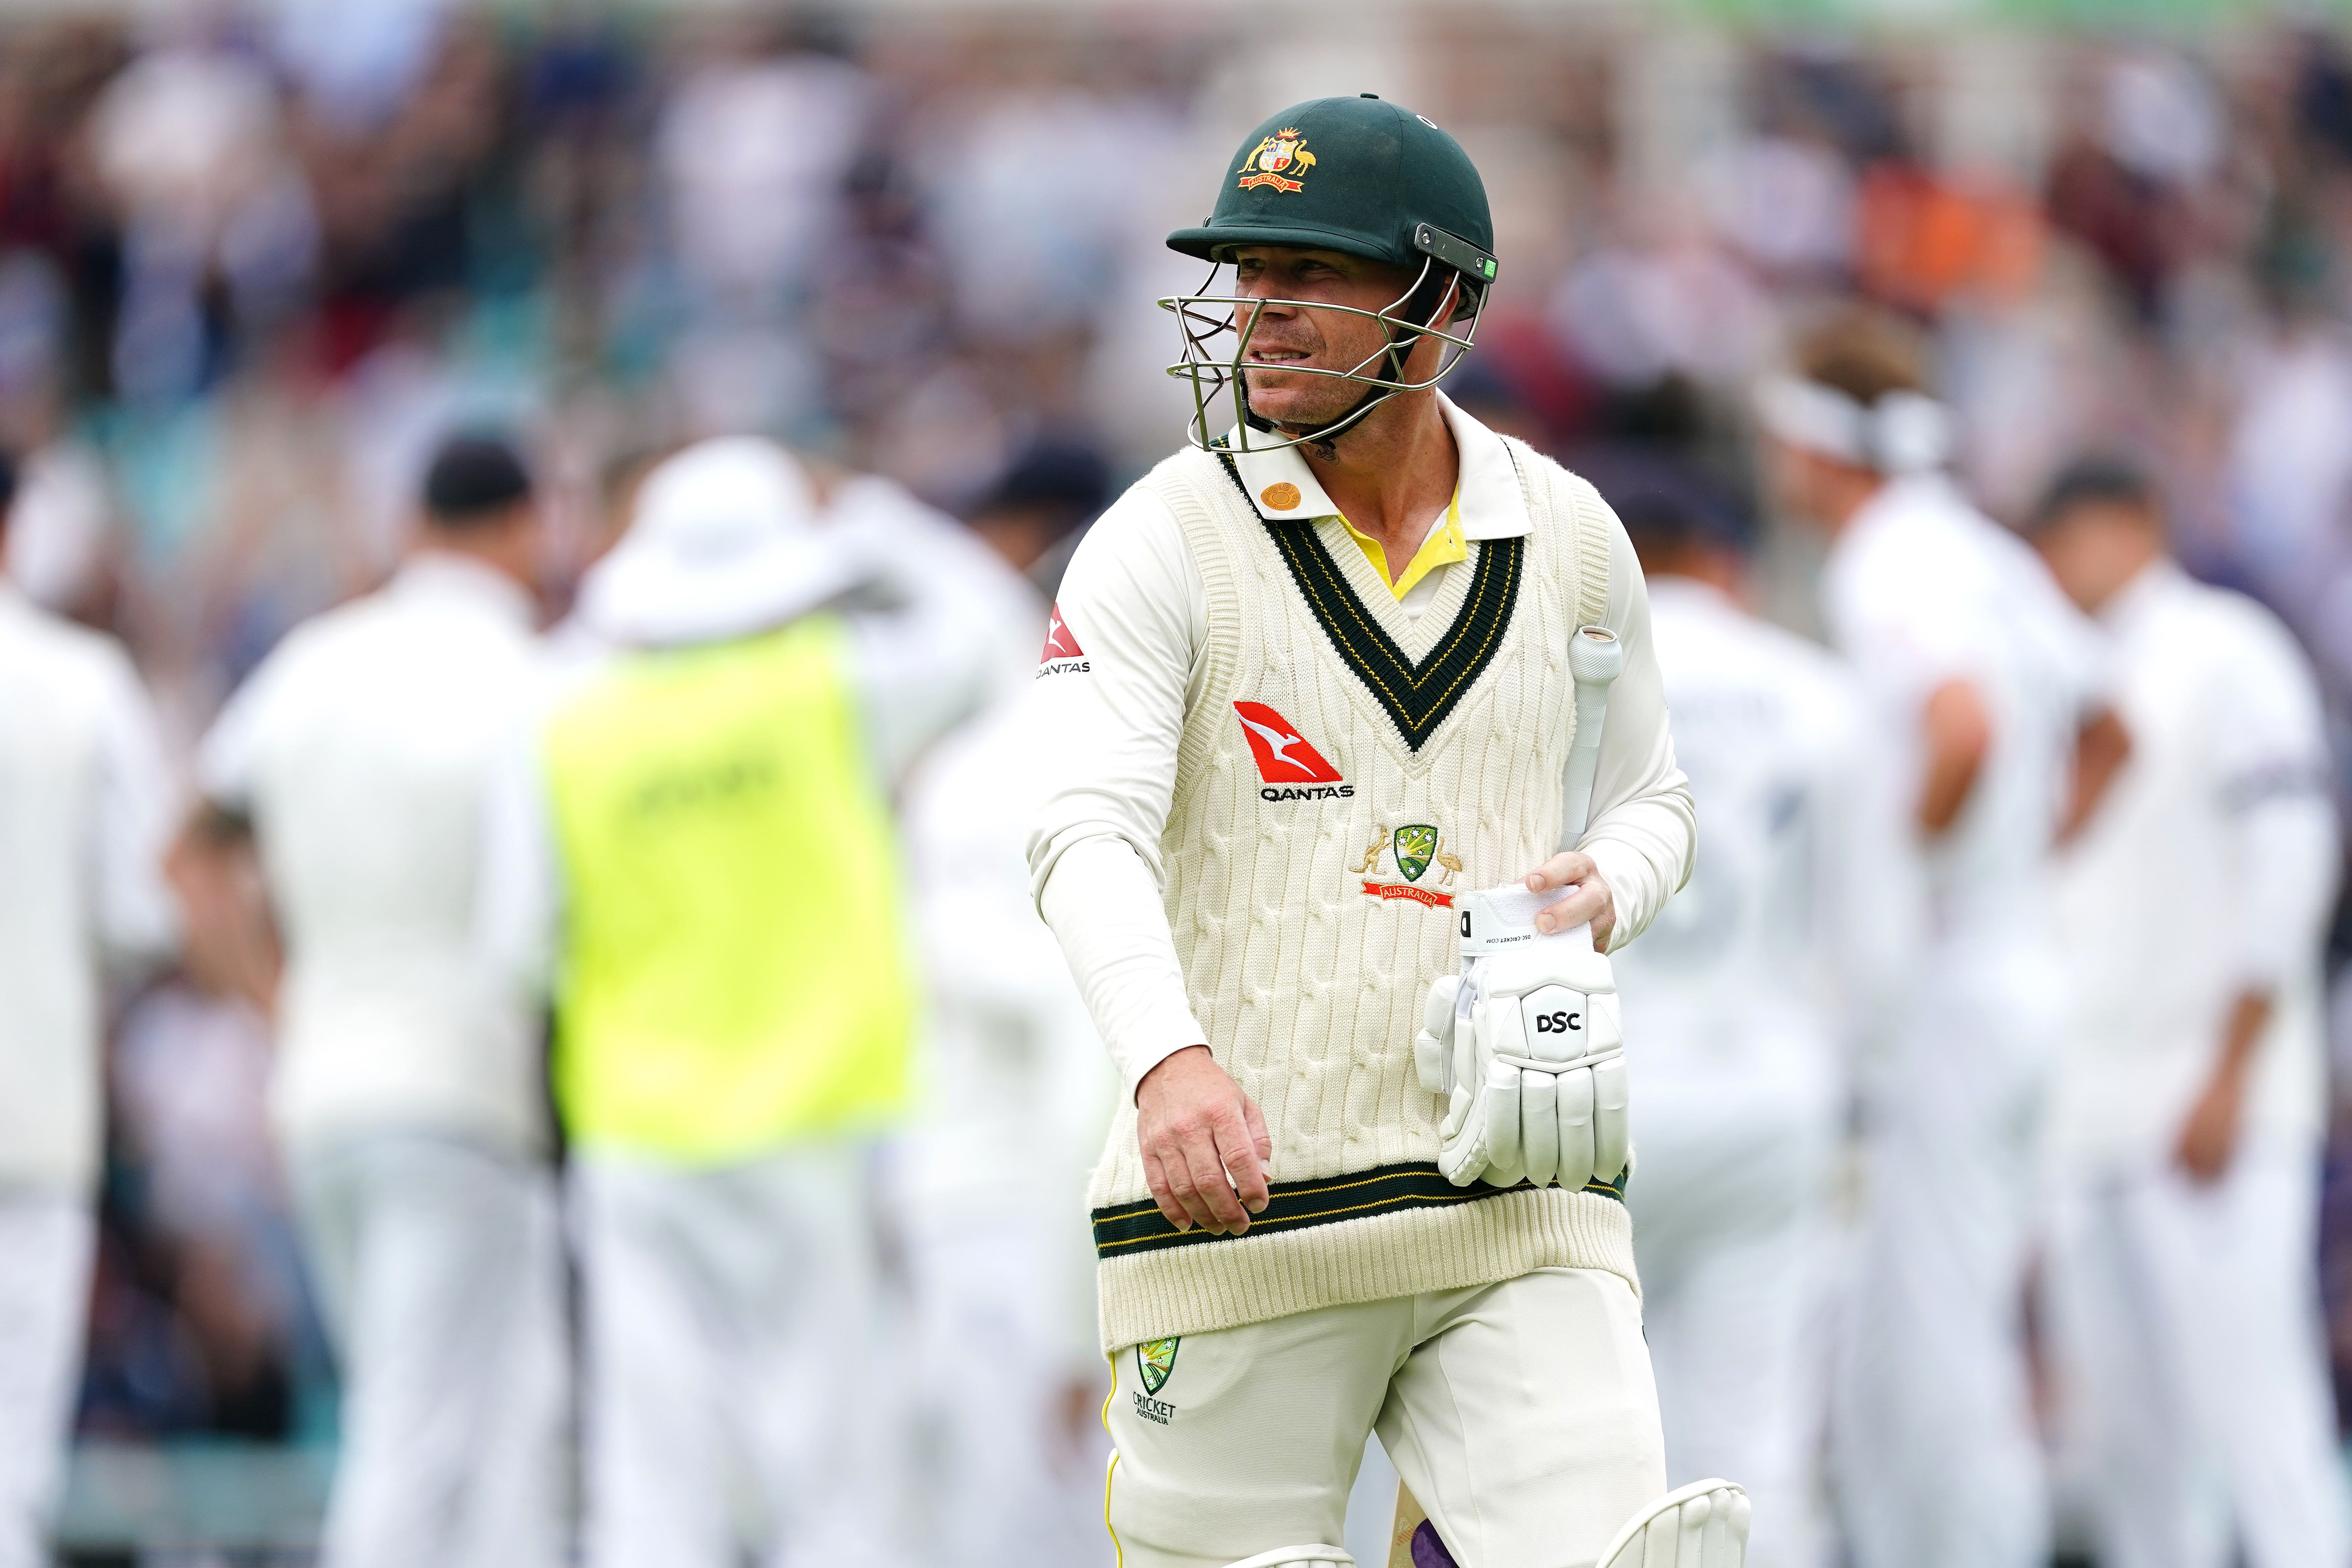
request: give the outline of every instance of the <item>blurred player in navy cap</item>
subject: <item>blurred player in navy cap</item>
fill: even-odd
[[[422,1563],[529,1568],[554,1561],[562,1352],[549,1131],[533,1021],[488,983],[471,940],[486,773],[533,691],[541,529],[530,476],[511,444],[495,436],[460,435],[441,446],[423,482],[420,521],[405,563],[383,590],[297,627],[236,691],[204,742],[198,766],[205,803],[192,838],[255,837],[287,962],[274,1001],[279,1044],[271,1103],[316,1279],[344,1375],[343,1446],[321,1551],[328,1568]]]

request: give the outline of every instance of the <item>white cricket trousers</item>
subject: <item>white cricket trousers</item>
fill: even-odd
[[[1103,1393],[1103,1363],[1094,1354],[1091,1313],[1085,1318],[1086,1337],[1073,1347],[1067,1306],[1049,1298],[1069,1273],[1061,1254],[1087,1247],[1081,1218],[1071,1210],[1034,1207],[1016,1215],[959,1215],[959,1225],[919,1224],[909,1239],[921,1352],[914,1394],[929,1461],[917,1478],[929,1519],[927,1563],[936,1568],[1098,1568],[1105,1550],[1101,1485],[1108,1447],[1095,1415]],[[1084,1394],[1083,1424],[1070,1430],[1071,1401]]]
[[[1340,1542],[1349,1492],[1372,1429],[1462,1568],[1590,1568],[1620,1526],[1667,1489],[1658,1411],[1637,1299],[1623,1279],[1603,1271],[1548,1268],[1495,1285],[1318,1310],[1254,1325],[1182,1337],[1153,1357],[1139,1346],[1118,1351],[1105,1419],[1114,1442],[1106,1507],[1121,1568],[1217,1568],[1285,1545]]]
[[[2347,1568],[2352,1545],[2320,1320],[2315,1262],[2318,1164],[2316,1152],[2246,1151],[2219,1184],[2201,1188],[2173,1171],[2067,1175],[2055,1184],[2048,1267],[2070,1427],[2081,1434],[2101,1568],[2230,1568],[2241,1548],[2246,1568]]]
[[[321,1568],[412,1568],[426,1563],[462,1568],[552,1568],[562,1555],[565,1340],[552,1174],[543,1163],[454,1133],[383,1130],[295,1142],[287,1161],[310,1270],[342,1371],[341,1447],[322,1537]]]
[[[70,1436],[95,1239],[95,1222],[88,1198],[37,1189],[0,1189],[0,1568],[43,1568],[49,1561],[45,1542]]]
[[[1754,1510],[1748,1568],[1818,1568],[1822,1549],[1817,1498],[1826,1367],[1822,1310],[1829,1170],[1836,1144],[1838,1103],[1820,1051],[1750,1041],[1742,1051],[1664,1050],[1634,1070],[1632,1087],[1639,1135],[1639,1177],[1627,1189],[1643,1287],[1643,1316],[1660,1399],[1669,1486],[1726,1477],[1747,1489]]]
[[[1855,1568],[2045,1568],[2050,1531],[2044,1467],[2031,1412],[2023,1321],[2042,1095],[2061,1016],[2031,974],[2006,973],[1997,954],[1973,965],[1946,956],[1918,999],[1918,1009],[1867,1099],[1867,1193],[1850,1288],[1840,1305],[1832,1388],[1831,1450],[1836,1504]]]
[[[868,1152],[859,1145],[825,1143],[720,1166],[688,1167],[594,1150],[575,1157],[587,1336],[586,1562],[590,1568],[736,1568],[744,1561],[856,1568],[895,1561],[885,1441],[889,1402],[879,1394],[875,1243]]]

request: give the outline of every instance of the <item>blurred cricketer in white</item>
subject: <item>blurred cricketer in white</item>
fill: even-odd
[[[169,952],[176,928],[161,872],[173,788],[147,696],[120,645],[42,611],[0,576],[0,1568],[35,1568],[49,1561],[42,1541],[72,1415],[95,1233],[94,1195],[101,1153],[101,984],[107,962],[143,963]],[[5,540],[13,470],[0,458],[0,542]]]
[[[1883,1049],[1859,1064],[1868,1184],[1853,1283],[1833,1374],[1832,1451],[1839,1505],[1858,1568],[2041,1568],[2048,1554],[2047,1487],[2028,1399],[2023,1318],[2038,1121],[2064,1021],[2065,987],[2053,940],[2050,851],[2126,742],[2104,703],[2097,636],[2024,543],[1974,508],[1941,469],[1950,438],[1947,413],[1922,393],[1925,367],[1906,334],[1882,317],[1859,313],[1823,324],[1800,350],[1800,374],[1768,384],[1760,405],[1781,505],[1830,535],[1823,606],[1832,640],[1861,675],[1877,747],[1866,760],[1911,820],[1882,868],[1889,910],[1910,910],[1916,931]],[[2075,804],[2065,804],[2069,771],[2079,754]]]
[[[1643,562],[1676,755],[1706,816],[1706,843],[1691,880],[1616,964],[1629,1037],[1642,1042],[1627,1067],[1640,1137],[1640,1178],[1627,1188],[1643,1288],[1643,1323],[1659,1388],[1670,1486],[1717,1474],[1740,1476],[1755,1504],[1749,1568],[1800,1568],[1818,1563],[1823,1307],[1832,1174],[1844,1127],[1846,1046],[1885,975],[1876,899],[1884,814],[1867,795],[1862,695],[1850,671],[1821,647],[1757,618],[1740,604],[1745,559],[1724,503],[1678,471],[1599,473]]]
[[[532,581],[540,535],[525,474],[503,445],[463,438],[445,446],[425,481],[425,519],[415,550],[384,590],[297,627],[239,689],[202,745],[199,777],[215,837],[249,825],[289,961],[276,1000],[278,1058],[270,1092],[307,1251],[343,1374],[342,1450],[324,1531],[327,1568],[439,1563],[457,1568],[532,1568],[556,1560],[562,1377],[560,1273],[544,1096],[532,1020],[501,999],[473,953],[472,921],[487,772],[537,682]]]
[[[2248,597],[2196,583],[2169,559],[2155,492],[2129,468],[2090,462],[2061,477],[2041,510],[2033,537],[2064,589],[2111,634],[2117,701],[2135,742],[2108,797],[2062,865],[2062,944],[2078,1001],[2053,1102],[2053,1236],[2047,1253],[2068,1435],[2084,1456],[2100,1563],[2115,1568],[2283,1568],[2352,1562],[2352,1541],[2317,1308],[2315,1228],[2326,1096],[2321,1020],[2321,952],[2341,862],[2319,696],[2309,664],[2278,619]]]
[[[1108,1455],[1097,1413],[1108,1385],[1094,1331],[1093,1251],[1076,1213],[1120,1089],[1054,938],[1031,909],[1023,837],[1043,783],[1030,766],[1034,739],[1016,709],[1002,704],[941,742],[909,784],[903,809],[924,945],[928,994],[923,1109],[908,1131],[898,1188],[919,1317],[920,1413],[928,1425],[924,1491],[934,1499],[932,1560],[944,1568],[1078,1568],[1100,1557],[1101,1470]]]

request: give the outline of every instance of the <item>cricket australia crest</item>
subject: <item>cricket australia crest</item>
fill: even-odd
[[[1285,128],[1263,139],[1244,160],[1237,189],[1269,187],[1289,195],[1303,190],[1303,179],[1287,177],[1286,172],[1301,175],[1318,162],[1315,154],[1306,148],[1303,134],[1297,128]]]
[[[1363,895],[1382,900],[1406,900],[1432,907],[1451,908],[1454,902],[1450,893],[1436,889],[1450,888],[1463,868],[1459,858],[1447,848],[1439,827],[1429,824],[1407,824],[1391,830],[1383,827],[1370,845],[1367,846],[1358,869]],[[1437,873],[1429,885],[1421,885],[1433,868]]]
[[[1181,1337],[1171,1337],[1138,1344],[1135,1350],[1138,1370],[1147,1394],[1156,1395],[1171,1377]]]

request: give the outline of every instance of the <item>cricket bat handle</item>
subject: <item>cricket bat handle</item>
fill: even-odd
[[[1581,627],[1570,641],[1569,663],[1573,680],[1576,722],[1570,752],[1564,777],[1564,814],[1560,848],[1573,850],[1588,827],[1610,686],[1622,670],[1623,648],[1616,635],[1597,625]]]
[[[1385,1568],[1415,1568],[1412,1554],[1412,1538],[1427,1516],[1407,1488],[1400,1481],[1396,1509],[1391,1532],[1391,1549]]]
[[[1571,639],[1568,657],[1574,685],[1576,726],[1563,783],[1564,814],[1561,849],[1574,849],[1588,826],[1610,686],[1622,670],[1623,647],[1612,632],[1596,625],[1580,628]],[[1388,1568],[1412,1568],[1412,1539],[1427,1514],[1401,1481],[1391,1531]],[[1466,1004],[1473,992],[1465,984],[1462,997]]]

